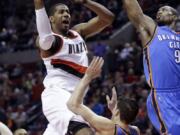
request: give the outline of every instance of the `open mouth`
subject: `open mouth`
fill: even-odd
[[[158,12],[156,16],[157,19],[160,19],[162,14],[159,12]]]
[[[69,25],[70,21],[69,23],[69,20],[63,20],[62,23],[68,25]]]
[[[160,16],[156,16],[156,19],[159,20],[160,18]]]
[[[157,14],[156,18],[158,21],[161,17],[161,15],[159,14]]]

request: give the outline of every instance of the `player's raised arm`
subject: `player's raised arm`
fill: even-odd
[[[88,8],[92,11],[97,14],[97,17],[93,18],[86,23],[82,23],[75,26],[73,29],[79,32],[82,36],[87,37],[94,36],[92,35],[96,34],[101,31],[106,27],[112,23],[114,19],[114,14],[102,5],[94,1],[90,0],[72,0],[76,3],[80,3],[87,7]]]
[[[100,75],[102,66],[104,62],[104,60],[103,59],[99,57],[95,57],[92,61],[86,72],[86,73],[83,78],[82,78],[80,82],[75,89],[75,90],[71,96],[67,103],[68,108],[73,112],[77,114],[82,116],[86,121],[90,123],[90,125],[94,127],[97,131],[102,130],[102,129],[108,131],[106,130],[112,129],[110,130],[114,129],[114,125],[112,121],[103,117],[96,115],[94,112],[84,105],[83,106],[83,101],[86,90],[89,84],[92,80]]]
[[[87,70],[84,76],[81,80],[79,84],[76,86],[75,90],[72,95],[68,103],[70,104],[68,105],[76,106],[76,107],[80,106],[83,102],[83,100],[86,89],[91,81],[95,78],[99,76],[100,76],[102,65],[103,67],[104,60],[100,57],[94,57],[91,63],[87,69]],[[72,108],[71,106],[71,109],[75,109],[77,108]]]
[[[147,38],[149,35],[150,39],[153,35],[156,27],[156,24],[153,19],[144,14],[137,0],[122,0],[123,2],[123,6],[125,9],[127,13],[128,17],[130,20],[140,33],[141,35],[146,36],[147,37],[145,37],[147,41],[143,41],[143,43],[148,41],[149,39]],[[144,32],[146,32],[145,35],[144,34]]]
[[[34,0],[35,9],[36,15],[36,23],[39,36],[39,41],[38,43],[41,49],[46,50],[50,49],[52,44],[55,39],[53,35],[52,36],[52,32],[50,22],[44,6],[44,1],[42,0]]]
[[[42,0],[34,0],[35,11],[36,10],[44,8],[44,1]]]

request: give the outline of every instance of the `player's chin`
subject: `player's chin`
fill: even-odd
[[[69,29],[69,25],[64,25],[63,27],[63,31],[68,31]]]
[[[156,20],[158,25],[158,26],[162,26],[167,25],[165,21],[161,20]]]
[[[159,26],[163,26],[172,24],[173,20],[167,19],[160,19],[162,20],[157,20],[157,22]]]

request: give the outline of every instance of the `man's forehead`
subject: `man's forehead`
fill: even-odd
[[[66,5],[62,4],[57,6],[56,5],[56,10],[69,10],[69,9]]]

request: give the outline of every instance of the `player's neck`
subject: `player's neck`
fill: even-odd
[[[53,32],[60,35],[65,36],[67,37],[68,35],[68,31],[65,31],[53,30]]]
[[[174,22],[170,23],[172,24],[167,24],[162,26],[166,26],[175,31],[176,25],[176,23]]]
[[[176,25],[175,22],[172,23],[168,26],[173,30],[175,31],[176,26],[174,25]]]
[[[68,31],[66,31],[60,30],[52,26],[52,29],[54,33],[64,36],[68,36]]]

